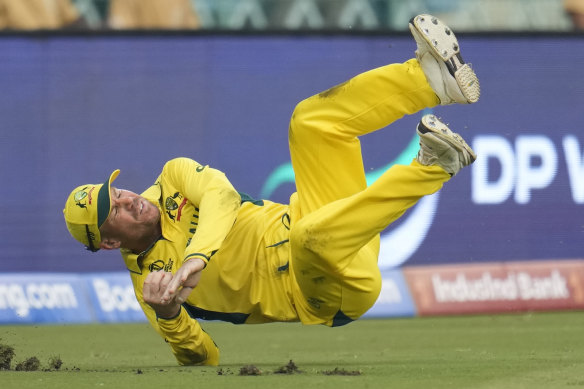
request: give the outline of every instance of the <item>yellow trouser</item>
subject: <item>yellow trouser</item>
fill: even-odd
[[[380,292],[381,278],[377,262],[379,251],[379,233],[423,197],[438,191],[451,176],[440,167],[421,165],[414,160],[409,166],[395,165],[383,174],[375,183],[367,187],[360,146],[358,137],[384,127],[404,116],[438,104],[439,100],[428,84],[417,60],[413,59],[402,64],[389,65],[363,73],[346,82],[305,100],[298,104],[291,118],[289,139],[292,163],[295,173],[297,192],[291,198],[292,226],[290,235],[291,273],[295,281],[294,301],[301,321],[306,324],[340,325],[361,316],[374,304]]]

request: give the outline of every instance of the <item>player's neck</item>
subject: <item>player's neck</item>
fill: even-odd
[[[159,240],[162,235],[162,232],[160,222],[156,224],[146,233],[137,241],[133,243],[129,243],[126,248],[131,250],[134,254],[139,254],[150,249],[155,242]]]

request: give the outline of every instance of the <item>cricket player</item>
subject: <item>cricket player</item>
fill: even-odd
[[[409,165],[394,165],[367,188],[358,137],[384,127],[405,115],[440,104],[475,103],[481,93],[476,75],[461,57],[457,40],[451,30],[439,20],[429,15],[419,15],[411,20],[409,27],[417,43],[416,59],[371,70],[299,103],[292,114],[289,130],[289,143],[297,190],[286,205],[252,198],[236,191],[223,173],[191,159],[179,158],[167,162],[153,185],[140,195],[112,186],[120,170],[114,171],[103,184],[81,185],[72,191],[66,202],[64,214],[70,234],[90,250],[119,249],[130,273],[137,299],[153,327],[169,344],[180,365],[218,365],[220,351],[196,319],[228,321],[237,324],[265,323],[278,321],[341,326],[359,318],[375,303],[381,288],[380,272],[377,264],[381,232],[421,198],[437,191],[462,168],[477,158],[466,142],[433,115],[424,115],[417,127],[420,143],[419,154]]]

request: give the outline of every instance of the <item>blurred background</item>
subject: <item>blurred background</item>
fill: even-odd
[[[279,30],[290,31],[308,30],[361,31],[400,31],[405,29],[404,21],[419,13],[430,13],[438,16],[457,31],[527,31],[562,32],[583,28],[583,6],[581,0],[1,0],[0,5],[0,27],[10,30],[66,29],[104,30],[145,29],[177,29],[269,31]]]
[[[457,32],[465,59],[471,63],[482,83],[481,102],[471,106],[438,107],[434,110],[477,151],[479,159],[434,196],[427,197],[383,234],[380,266],[385,272],[380,315],[411,315],[426,311],[440,314],[439,303],[468,303],[465,313],[484,303],[489,310],[584,307],[584,223],[582,215],[584,191],[584,0],[31,0],[0,0],[0,164],[0,261],[0,309],[7,321],[64,320],[65,314],[33,316],[35,300],[39,311],[64,300],[47,280],[78,274],[115,274],[114,278],[91,280],[99,305],[118,289],[117,301],[134,301],[124,265],[118,252],[89,253],[68,235],[61,213],[67,196],[77,185],[103,182],[115,168],[122,171],[115,185],[140,193],[155,180],[166,160],[184,155],[224,171],[238,190],[253,196],[286,203],[294,188],[287,143],[288,121],[296,103],[368,69],[412,58],[416,46],[407,29],[409,18],[422,12],[439,16]],[[369,183],[393,163],[409,163],[418,150],[414,129],[421,112],[361,140]],[[435,305],[424,308],[419,304],[431,295]],[[58,282],[62,285],[86,285],[77,279]],[[457,305],[448,306],[454,313],[465,311]]]

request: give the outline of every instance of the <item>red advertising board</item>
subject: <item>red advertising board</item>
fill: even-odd
[[[558,260],[550,261],[515,262],[407,267],[403,270],[419,315],[433,315],[535,311],[578,309],[584,309],[584,260]]]

